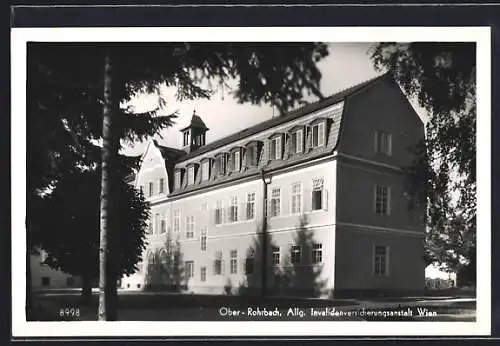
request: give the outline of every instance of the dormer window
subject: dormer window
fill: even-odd
[[[210,161],[211,160],[207,159],[201,163],[201,170],[202,178],[201,176],[202,181],[206,181],[209,180],[210,176]]]
[[[249,167],[256,166],[258,165],[259,157],[259,150],[261,145],[260,142],[254,141],[252,141],[246,145],[245,156],[246,154],[246,166]]]
[[[227,174],[228,154],[224,153],[222,153],[218,155],[216,161],[217,159],[218,174],[221,175],[225,175]]]
[[[192,165],[188,167],[187,172],[187,180],[189,185],[194,185],[195,177],[195,169],[194,165]]]
[[[180,189],[181,185],[181,174],[182,174],[181,170],[177,170],[175,173],[175,179],[174,183],[175,185],[175,189]]]
[[[293,130],[290,135],[290,149],[291,153],[299,153],[303,152],[303,142],[304,144],[303,128],[298,128],[300,129]]]
[[[270,159],[273,160],[277,160],[282,158],[282,135],[277,135],[279,136],[272,137],[270,140]]]
[[[324,145],[325,129],[325,124],[323,121],[312,125],[311,129],[312,133],[311,132],[312,140],[312,147],[314,148],[319,147]]]
[[[387,155],[391,156],[392,152],[392,135],[388,133],[383,131],[377,130],[375,133],[375,152]]]

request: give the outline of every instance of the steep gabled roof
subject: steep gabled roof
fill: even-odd
[[[191,124],[186,127],[180,130],[181,131],[183,131],[191,127],[198,128],[206,130],[208,130],[207,126],[206,125],[200,117],[194,113],[191,119],[190,123]]]
[[[184,150],[180,150],[175,148],[168,147],[157,144],[159,143],[155,140],[153,140],[154,145],[159,149],[162,156],[165,161],[170,162],[174,162],[184,155],[186,155],[186,153]]]
[[[340,91],[326,98],[313,103],[309,104],[283,115],[260,123],[210,143],[195,150],[179,158],[178,162],[182,162],[230,143],[258,133],[287,122],[301,117],[313,112],[317,111],[337,103],[356,93],[382,79],[391,75],[387,73],[381,75]]]

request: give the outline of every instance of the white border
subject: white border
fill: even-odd
[[[490,335],[491,277],[491,204],[490,136],[491,122],[491,33],[489,27],[353,27],[345,28],[323,27],[313,28],[305,27],[207,28],[185,27],[174,28],[12,28],[11,36],[12,97],[11,158],[11,186],[17,187],[11,197],[12,213],[12,266],[12,336],[17,337],[27,337],[122,336],[126,337],[155,336],[238,336],[247,335],[301,336],[305,334],[318,336],[349,335],[385,336],[390,335]],[[158,322],[26,322],[24,308],[25,300],[26,236],[25,232],[26,178],[26,41],[76,42],[81,41],[143,41],[156,42],[165,40],[176,41],[309,41],[338,42],[417,41],[464,41],[477,42],[477,120],[478,182],[477,186],[478,208],[477,242],[480,265],[477,269],[477,322],[441,322],[425,323],[425,328],[418,322],[336,322],[320,321],[308,324],[305,330],[303,322],[180,322],[176,321]]]

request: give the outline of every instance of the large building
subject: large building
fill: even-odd
[[[330,97],[209,143],[204,139],[208,129],[199,115],[193,114],[191,122],[182,132],[182,149],[167,148],[151,140],[142,158],[141,165],[132,183],[142,190],[151,203],[151,221],[147,238],[148,243],[139,272],[121,280],[123,289],[159,289],[198,293],[261,293],[279,295],[337,296],[344,293],[384,291],[398,292],[423,290],[425,286],[423,252],[424,225],[422,208],[409,208],[405,169],[416,159],[411,149],[424,138],[424,125],[396,83],[387,74],[344,90]]]

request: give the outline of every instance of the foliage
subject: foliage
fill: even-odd
[[[44,215],[38,221],[37,226],[43,231],[43,236],[40,241],[43,249],[47,251],[48,256],[45,262],[51,267],[75,275],[87,276],[94,279],[98,277],[99,233],[100,171],[84,171],[79,173],[70,172],[60,178],[52,192],[43,198],[43,203],[40,203],[38,212]],[[118,267],[121,275],[131,274],[137,270],[136,263],[141,260],[141,254],[145,246],[145,231],[149,217],[149,206],[141,192],[136,190],[128,184],[122,181],[119,185],[119,199],[124,202],[119,205],[120,222],[118,226],[120,233],[117,241],[113,243],[116,247],[110,250],[117,254],[119,261]]]
[[[476,50],[475,43],[462,42],[444,43],[446,42],[422,43],[381,43],[376,45],[372,53],[372,58],[376,69],[388,69],[407,95],[416,99],[429,115],[426,127],[426,143],[415,149],[419,156],[417,162],[409,170],[413,178],[413,193],[420,191],[418,200],[427,203],[426,219],[429,229],[427,240],[427,257],[437,262],[445,263],[447,268],[451,270],[460,269],[468,263],[475,266],[476,230]]]

